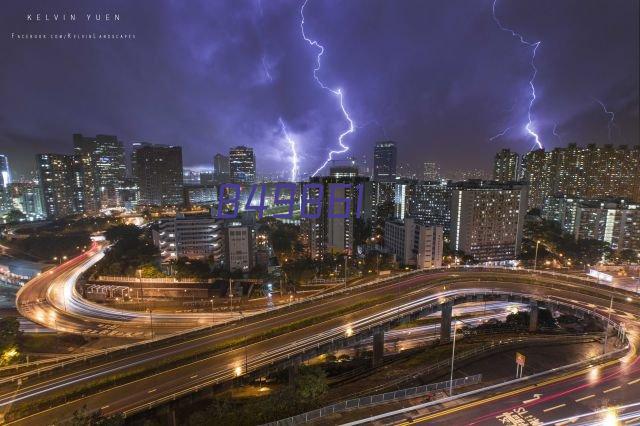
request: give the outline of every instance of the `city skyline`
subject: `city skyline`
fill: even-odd
[[[242,144],[256,148],[258,174],[290,170],[290,147],[277,119],[283,119],[300,152],[300,172],[312,173],[338,145],[337,137],[348,126],[335,97],[320,88],[313,79],[318,51],[303,39],[300,29],[302,3],[247,2],[239,6],[191,4],[189,10],[179,5],[162,5],[150,10],[123,4],[117,8],[121,19],[116,23],[101,23],[122,32],[137,32],[137,39],[107,43],[12,40],[9,36],[0,42],[8,58],[3,86],[1,145],[17,175],[33,170],[35,153],[72,151],[72,133],[116,135],[128,149],[133,141],[183,146],[185,167],[209,165],[214,154]],[[460,167],[490,169],[493,153],[502,147],[525,153],[532,144],[524,129],[529,96],[531,49],[497,26],[492,15],[493,2],[432,4],[423,2],[407,3],[400,9],[381,3],[361,14],[362,3],[352,2],[338,9],[335,4],[310,0],[305,7],[305,35],[325,47],[318,75],[329,87],[343,89],[345,105],[357,126],[345,139],[351,155],[371,157],[373,143],[390,139],[398,144],[399,164],[409,162],[417,170],[424,161],[436,161],[445,171]],[[638,139],[637,26],[637,3],[617,2],[614,7],[594,2],[533,5],[496,2],[496,16],[505,28],[514,29],[528,41],[538,41],[536,87],[538,96],[532,110],[533,124],[547,150],[573,142],[583,145],[590,143],[634,144]],[[25,5],[12,3],[1,19],[9,31],[24,33],[49,28],[94,28],[95,23],[35,23],[24,20],[26,11],[47,11],[36,2]],[[444,31],[453,21],[459,24],[459,32]],[[175,37],[166,36],[167,27],[177,30]]]

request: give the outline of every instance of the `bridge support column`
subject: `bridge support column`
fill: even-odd
[[[453,302],[447,302],[441,305],[441,315],[440,338],[440,343],[448,343],[451,339],[452,312],[453,306]]]
[[[531,301],[530,303],[529,322],[529,332],[533,332],[537,331],[538,327],[539,308],[538,305],[537,301]]]
[[[374,368],[382,365],[384,353],[384,330],[379,330],[373,333],[373,366]]]
[[[293,363],[289,365],[287,369],[288,373],[288,378],[289,386],[293,387],[295,384],[296,379],[298,371],[298,363]]]

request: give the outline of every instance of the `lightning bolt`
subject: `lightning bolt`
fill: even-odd
[[[355,131],[356,127],[354,122],[351,118],[344,105],[344,98],[342,89],[338,88],[336,89],[326,86],[318,76],[318,72],[321,67],[321,58],[324,52],[324,47],[317,41],[309,38],[306,34],[304,28],[305,21],[304,10],[309,0],[305,0],[300,10],[301,19],[300,26],[303,39],[310,45],[318,50],[315,67],[313,73],[314,78],[321,88],[331,93],[338,99],[341,111],[348,124],[348,128],[339,135],[338,141],[340,146],[340,150],[334,150],[330,151],[327,159],[311,176],[315,176],[333,159],[334,154],[341,154],[348,151],[349,147],[344,144],[344,138]]]
[[[299,168],[298,165],[298,159],[295,141],[289,136],[284,120],[280,116],[279,121],[282,132],[290,146],[291,150],[292,159],[291,178],[290,178],[292,182],[297,182]]]
[[[599,104],[602,108],[604,113],[608,115],[609,115],[610,118],[608,124],[608,139],[610,143],[612,140],[612,133],[613,129],[615,126],[615,114],[613,111],[609,111],[606,107],[604,103],[598,99],[594,97],[592,97],[593,100]]]
[[[495,135],[488,139],[490,140],[488,141],[492,141],[505,135],[512,127],[507,127],[507,128]]]
[[[530,136],[532,136],[538,148],[542,149],[543,147],[539,136],[534,129],[531,110],[536,100],[536,94],[534,82],[538,71],[537,67],[535,65],[535,61],[537,50],[541,44],[541,41],[534,42],[530,42],[524,39],[522,35],[513,30],[503,26],[496,15],[496,8],[497,0],[494,0],[492,10],[492,16],[497,25],[502,31],[509,32],[512,36],[517,38],[523,44],[533,49],[530,64],[532,69],[532,73],[529,81],[530,91],[530,95],[527,114],[528,120],[527,124],[525,125],[525,129]]]
[[[561,136],[557,131],[558,124],[556,122],[553,129],[553,135],[557,137],[560,142],[564,142],[563,141]]]

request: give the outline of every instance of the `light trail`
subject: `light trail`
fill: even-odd
[[[492,16],[498,27],[503,31],[509,32],[512,36],[517,38],[523,44],[531,48],[532,50],[532,54],[530,64],[532,69],[532,73],[528,83],[530,87],[530,95],[527,114],[528,121],[524,128],[530,136],[532,136],[538,148],[542,149],[543,147],[539,136],[533,128],[533,122],[531,110],[536,100],[536,92],[534,83],[538,70],[535,65],[535,61],[537,50],[541,44],[541,41],[534,42],[526,41],[522,35],[515,31],[502,25],[502,24],[496,15],[496,8],[497,0],[494,0],[492,10]]]
[[[292,163],[291,174],[290,180],[293,182],[297,182],[299,170],[297,153],[295,141],[289,136],[286,126],[282,118],[280,116],[279,121],[282,132],[290,146],[291,150]]]
[[[347,152],[350,148],[344,144],[344,138],[355,131],[356,127],[354,122],[351,118],[345,107],[343,93],[341,88],[334,89],[324,84],[317,74],[321,67],[321,58],[324,52],[324,47],[317,41],[309,38],[306,34],[304,28],[305,21],[304,10],[309,0],[305,0],[300,10],[301,19],[300,26],[303,39],[313,47],[319,50],[316,59],[316,67],[314,68],[313,75],[316,81],[321,88],[333,94],[338,100],[342,113],[349,125],[347,129],[339,135],[338,141],[340,146],[340,150],[331,150],[326,161],[312,174],[312,177],[317,175],[321,170],[325,168],[330,161],[332,161],[335,154],[341,154]]]

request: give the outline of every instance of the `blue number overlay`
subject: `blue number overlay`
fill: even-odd
[[[219,185],[217,211],[216,218],[223,219],[234,219],[238,217],[241,200],[246,200],[244,211],[256,211],[259,219],[268,216],[280,219],[293,219],[296,207],[298,184],[290,182],[275,183],[275,188],[272,207],[266,204],[267,194],[266,184],[254,184],[247,188],[249,192],[248,197],[242,197],[242,188],[240,184],[228,183]],[[342,183],[331,183],[327,184],[315,183],[304,183],[300,192],[300,219],[319,219],[323,216],[324,208],[329,219],[346,219],[351,217],[362,218],[364,196],[364,184],[353,185]],[[269,208],[287,207],[286,212],[268,214]],[[355,213],[352,209],[355,200]],[[259,191],[259,195],[255,193]]]

